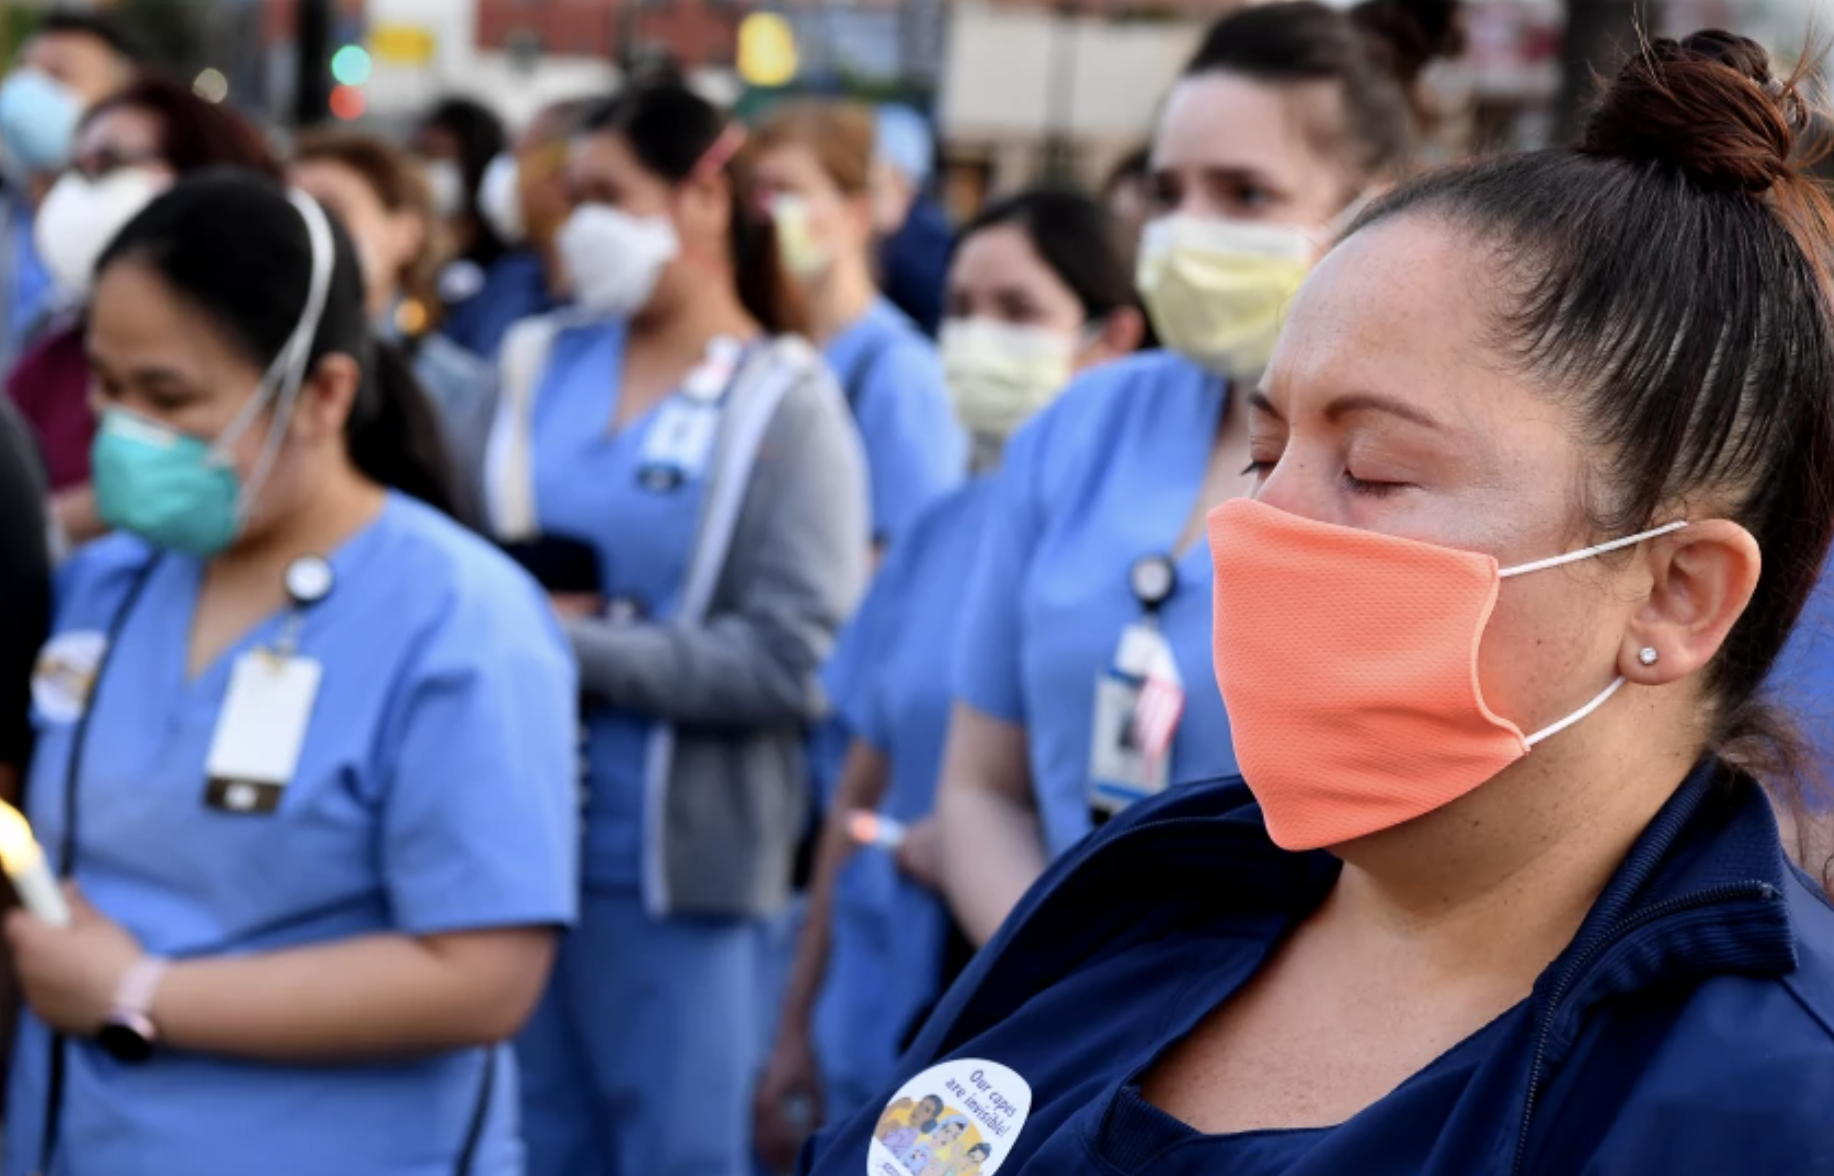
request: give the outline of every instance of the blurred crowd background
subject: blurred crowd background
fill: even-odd
[[[109,11],[172,73],[196,79],[198,93],[279,125],[328,117],[403,128],[436,99],[457,93],[479,99],[515,126],[559,99],[604,93],[630,72],[669,63],[681,68],[705,94],[745,115],[789,94],[839,96],[905,105],[922,115],[937,144],[935,190],[954,219],[970,218],[990,195],[1044,178],[1100,183],[1142,142],[1167,83],[1213,19],[1246,0],[796,0],[757,4],[739,0],[98,0],[87,7]],[[1441,150],[1450,155],[1481,147],[1529,148],[1567,139],[1595,70],[1611,71],[1633,15],[1657,33],[1710,26],[1739,28],[1787,62],[1799,54],[1813,24],[1834,8],[1827,0],[1473,0],[1466,14],[1468,48],[1462,60],[1436,67],[1431,81],[1457,116],[1440,127]],[[0,0],[0,48],[18,47],[51,4],[50,0]]]

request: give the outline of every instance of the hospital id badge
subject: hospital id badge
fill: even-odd
[[[1113,814],[1136,802],[1164,791],[1169,783],[1169,756],[1143,739],[1142,707],[1150,704],[1147,690],[1153,674],[1170,659],[1170,649],[1155,626],[1143,623],[1130,626],[1123,635],[1112,667],[1096,683],[1089,772],[1089,806],[1096,812]]]
[[[206,806],[233,814],[270,814],[276,810],[296,770],[323,671],[318,661],[257,650],[237,658],[207,760]]]
[[[700,476],[705,469],[716,438],[721,416],[718,405],[676,396],[665,402],[643,447],[641,477],[644,487],[666,492]]]

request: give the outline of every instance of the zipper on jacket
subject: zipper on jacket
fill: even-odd
[[[1629,918],[1621,920],[1595,939],[1573,962],[1556,982],[1541,1020],[1512,1168],[1512,1176],[1522,1176],[1536,1100],[1555,1019],[1561,1004],[1585,968],[1601,951],[1620,942],[1628,935],[1651,922],[1696,909],[1744,899],[1773,900],[1780,896],[1777,888],[1766,882],[1749,881],[1723,885],[1658,903]]]

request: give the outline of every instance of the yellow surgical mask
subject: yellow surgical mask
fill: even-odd
[[[790,275],[801,281],[807,281],[819,275],[828,268],[832,260],[831,251],[814,235],[811,208],[806,198],[783,193],[770,201],[770,209],[780,258]]]
[[[1246,379],[1267,368],[1288,305],[1314,264],[1319,251],[1312,234],[1292,227],[1174,214],[1150,222],[1144,231],[1136,281],[1160,339],[1167,348],[1220,375]]]
[[[979,317],[945,321],[940,332],[939,351],[957,415],[964,427],[978,439],[1002,442],[1069,383],[1079,344],[1074,336],[1043,328],[1014,325]]]

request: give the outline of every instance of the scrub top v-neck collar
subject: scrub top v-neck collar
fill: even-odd
[[[189,643],[203,585],[205,560],[165,553],[154,555],[144,599],[165,601],[169,609],[182,614],[182,623],[171,623],[179,618],[163,617],[148,628],[127,617],[120,640],[129,641],[137,628],[153,646],[153,664],[164,668],[164,697],[177,701],[181,708],[206,703],[215,707],[222,697],[221,685],[238,658],[254,649],[273,645],[296,607],[289,602],[254,623],[221,650],[194,676],[189,671]],[[380,510],[327,555],[337,584],[359,574],[385,518],[398,507],[394,495],[387,495]],[[300,651],[309,656],[309,647]]]
[[[1219,995],[1199,980],[1174,1005],[1174,1032],[1164,1037],[1151,1059],[1111,1084],[1081,1128],[1088,1151],[1120,1176],[1200,1176],[1223,1171],[1235,1176],[1282,1176],[1337,1133],[1355,1124],[1361,1111],[1338,1124],[1312,1127],[1259,1129],[1207,1135],[1149,1101],[1142,1088],[1147,1074],[1241,986],[1231,981]],[[1421,1098],[1444,1103],[1447,1113],[1477,1068],[1486,1060],[1488,1048],[1528,1014],[1526,1000],[1511,1007],[1439,1055],[1370,1105],[1390,1114],[1399,1101]]]

